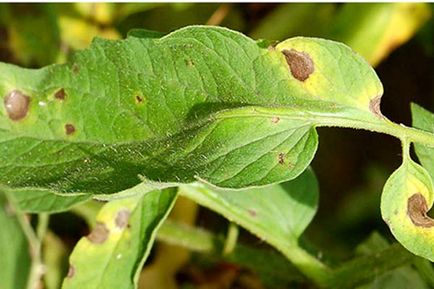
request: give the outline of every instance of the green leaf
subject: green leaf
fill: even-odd
[[[29,245],[20,225],[18,218],[23,218],[21,215],[17,215],[12,206],[8,202],[3,192],[0,192],[0,257],[0,289],[19,289],[26,288],[27,281],[29,274],[31,261],[29,253]],[[25,221],[24,218],[20,221]]]
[[[241,225],[256,235],[261,239],[274,244],[279,243],[277,247],[281,247],[290,242],[296,242],[312,219],[316,212],[318,203],[318,185],[315,176],[311,170],[307,171],[294,180],[286,183],[258,188],[253,188],[241,190],[225,190],[200,184],[180,186],[181,193],[203,205],[223,215],[230,220]]]
[[[412,288],[429,288],[416,270],[411,267],[411,263],[388,271],[380,275],[377,268],[377,276],[371,283],[356,288],[361,289],[373,289],[377,288],[388,289],[393,289],[397,288],[401,289]],[[370,237],[357,247],[357,252],[364,255],[372,255],[388,249],[390,245],[386,239],[375,231]]]
[[[312,170],[307,170],[296,179],[286,183],[259,188],[253,188],[242,190],[226,190],[215,188],[202,184],[182,185],[180,189],[180,193],[194,200],[200,204],[213,210],[245,228],[262,240],[270,244],[279,250],[297,266],[304,273],[311,277],[320,277],[322,273],[327,273],[326,269],[316,263],[315,259],[308,257],[304,251],[299,248],[298,239],[313,217],[317,209],[318,197],[318,185]],[[311,275],[312,270],[316,273]]]
[[[59,212],[68,210],[73,206],[80,203],[90,199],[91,195],[85,195],[81,194],[75,195],[59,195],[54,192],[48,190],[42,189],[28,189],[24,188],[11,190],[6,188],[5,190],[8,194],[13,202],[15,207],[20,210],[24,212],[31,213],[40,213],[44,212],[51,213]]]
[[[392,174],[386,183],[383,192],[381,200],[381,213],[384,220],[388,225],[392,233],[395,237],[406,249],[415,254],[434,261],[434,250],[432,244],[434,237],[433,231],[434,221],[425,214],[432,206],[434,199],[432,180],[428,173],[423,167],[412,161],[408,155],[405,155],[403,164]]]
[[[414,103],[411,104],[412,118],[412,123],[414,127],[433,133],[434,131],[434,114],[418,105]],[[415,143],[415,150],[418,157],[420,161],[424,168],[426,168],[432,179],[434,179],[434,148],[421,144]]]
[[[74,288],[90,289],[95,288],[136,288],[138,275],[155,239],[156,232],[172,207],[177,194],[172,188],[161,191],[156,190],[142,195],[113,201],[106,204],[97,215],[97,222],[91,233],[79,241],[70,257],[70,268],[67,276],[64,280],[63,289]]]
[[[317,148],[317,137],[314,127],[320,125],[338,125],[355,126],[354,122],[380,127],[386,123],[378,109],[383,88],[375,73],[365,61],[342,44],[315,38],[293,38],[268,49],[241,34],[224,28],[195,26],[181,29],[160,38],[139,38],[132,36],[120,41],[95,40],[90,49],[78,53],[69,64],[49,66],[39,70],[26,70],[6,64],[0,64],[0,91],[4,105],[0,111],[0,183],[12,188],[47,189],[61,193],[111,194],[133,187],[143,180],[175,184],[192,182],[200,178],[219,186],[238,188],[276,183],[296,178],[309,164]]]

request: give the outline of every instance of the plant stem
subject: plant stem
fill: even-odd
[[[234,249],[236,245],[238,237],[239,231],[238,227],[235,223],[231,222],[230,221],[228,231],[223,250],[223,255],[227,255],[231,253]]]
[[[157,235],[157,239],[169,244],[182,246],[196,252],[204,253],[221,258],[228,261],[236,263],[251,269],[260,274],[266,279],[277,279],[281,281],[304,281],[303,277],[297,269],[282,255],[272,250],[267,250],[255,248],[238,243],[234,247],[233,251],[225,255],[223,254],[224,242],[224,238],[220,238],[205,230],[182,223],[178,223],[167,219],[160,228]]]
[[[333,269],[328,268],[301,248],[294,246],[289,247],[282,253],[306,276],[313,280],[318,286],[326,288],[354,288],[359,285],[369,282],[384,273],[404,265],[410,264],[414,261],[418,268],[423,268],[426,276],[432,283],[434,279],[430,274],[433,270],[429,261],[419,259],[398,244],[393,244],[385,249],[370,255],[365,255],[352,260]],[[266,275],[278,274],[278,278],[288,281],[303,281],[303,277],[283,256],[276,254],[272,251],[252,248],[238,243],[230,254],[226,255],[222,254],[224,239],[215,236],[207,231],[181,223],[166,220],[158,232],[157,239],[170,244],[183,246],[193,251],[217,255],[226,260],[238,263]]]
[[[334,117],[328,117],[324,119],[318,119],[318,126],[341,127],[360,129],[386,134],[393,136],[401,140],[406,140],[409,142],[414,142],[429,146],[434,147],[434,134],[421,130],[406,126],[402,124],[397,124],[387,119],[383,119],[376,121],[356,120],[344,118]]]
[[[48,227],[49,215],[45,213],[38,215],[38,222],[35,234],[33,230],[28,222],[24,222],[23,226],[23,230],[25,231],[29,241],[29,245],[31,249],[31,257],[32,261],[30,271],[27,287],[27,289],[36,289],[40,288],[41,279],[44,273],[44,267],[42,259],[42,254],[41,250],[42,244],[42,240],[44,237]]]
[[[253,107],[244,107],[239,109],[223,112],[216,115],[217,118],[225,118],[256,117],[260,116],[269,118],[276,117],[283,120],[294,120],[305,121],[307,126],[310,122],[313,126],[322,127],[337,127],[367,130],[373,132],[384,133],[409,142],[414,142],[429,146],[434,147],[434,134],[426,131],[395,123],[383,116],[374,115],[372,112],[353,108],[347,108],[330,112],[325,112],[310,110],[307,106],[302,109],[298,108],[275,108]]]

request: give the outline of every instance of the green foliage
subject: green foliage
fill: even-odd
[[[0,239],[0,265],[2,269],[0,271],[1,289],[16,289],[25,288],[28,281],[27,276],[29,275],[31,262],[29,252],[29,245],[25,235],[21,227],[21,223],[26,221],[23,215],[18,214],[7,200],[4,194],[0,192],[0,226],[1,230]]]
[[[413,254],[434,261],[432,230],[434,221],[426,215],[433,202],[434,148],[434,114],[416,105],[412,106],[414,128],[396,124],[385,117],[380,108],[383,87],[373,68],[360,56],[344,44],[319,38],[295,37],[276,43],[266,40],[256,40],[228,28],[204,26],[190,26],[168,33],[135,28],[122,40],[94,39],[89,48],[69,56],[68,49],[86,48],[88,40],[96,34],[118,39],[120,32],[138,17],[152,30],[154,19],[168,19],[166,29],[206,21],[212,23],[228,14],[235,15],[227,21],[240,28],[239,15],[230,4],[201,6],[203,13],[197,13],[195,4],[172,4],[169,9],[162,4],[80,3],[41,9],[47,16],[44,20],[27,18],[21,22],[14,19],[16,9],[6,5],[0,6],[0,15],[17,25],[7,26],[16,60],[24,66],[39,66],[67,59],[66,63],[30,69],[0,62],[0,208],[2,271],[0,289],[38,287],[44,262],[50,272],[43,278],[47,288],[57,288],[64,276],[62,288],[137,288],[139,275],[156,237],[169,244],[180,245],[214,258],[242,265],[258,273],[269,288],[289,287],[294,283],[308,282],[327,288],[403,288],[409,284],[424,288],[432,283],[432,266]],[[381,214],[395,237],[406,249],[397,244],[390,244],[377,234],[360,246],[349,263],[320,258],[320,250],[304,234],[318,208],[318,183],[310,165],[318,147],[317,127],[344,127],[388,134],[400,139],[403,147],[403,162],[385,184],[381,200]],[[370,4],[359,14],[359,4],[345,4],[339,9],[332,3],[322,6],[312,27],[305,23],[318,4],[286,4],[273,11],[251,34],[256,38],[281,38],[285,34],[325,35],[349,44],[375,65],[391,51],[390,43],[398,44],[407,40],[429,16],[425,4]],[[237,243],[233,223],[226,239],[187,225],[167,220],[179,190],[180,194],[213,211],[245,229],[281,253]],[[67,277],[63,272],[66,250],[48,229],[48,214],[69,211],[82,216],[92,228],[91,233],[79,241],[70,256]],[[42,38],[36,36],[47,21],[55,28]],[[421,166],[410,158],[410,144],[415,146]],[[41,245],[54,246],[53,254],[41,253]],[[27,220],[26,212],[39,214],[37,219]],[[289,14],[294,19],[276,28]],[[393,28],[397,25],[408,27],[397,34]],[[346,28],[350,20],[355,22],[353,32]],[[371,22],[382,28],[374,31]],[[40,50],[21,49],[35,46]],[[103,205],[94,200],[109,201]]]

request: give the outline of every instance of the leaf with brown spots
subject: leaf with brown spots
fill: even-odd
[[[407,152],[405,152],[403,164],[391,176],[386,183],[383,192],[381,200],[381,210],[382,216],[388,225],[391,231],[398,241],[407,249],[413,253],[433,261],[434,259],[434,248],[432,244],[434,243],[434,221],[426,215],[428,211],[432,206],[434,199],[434,193],[432,180],[427,171],[421,166],[411,160]]]
[[[95,289],[116,289],[120,288],[131,289],[136,288],[138,275],[155,239],[156,231],[167,216],[176,198],[176,191],[171,189],[161,191],[157,190],[143,194],[137,191],[138,195],[109,202],[103,206],[96,218],[96,225],[88,236],[81,239],[74,249],[70,257],[70,270],[63,283],[63,289],[74,289],[78,288]]]
[[[35,70],[0,63],[0,93],[4,104],[0,112],[0,184],[15,190],[24,189],[49,190],[59,194],[100,194],[111,195],[136,186],[144,179],[159,185],[191,183],[199,178],[220,187],[239,188],[272,184],[294,179],[306,169],[313,158],[318,144],[316,126],[365,126],[370,123],[377,128],[387,126],[386,120],[377,117],[377,111],[372,111],[372,100],[376,99],[374,108],[379,107],[382,86],[372,68],[345,45],[323,39],[297,37],[281,42],[271,49],[261,41],[257,42],[240,33],[219,27],[190,26],[165,35],[135,31],[123,40],[96,39],[88,49],[76,53],[67,64],[58,64]]]

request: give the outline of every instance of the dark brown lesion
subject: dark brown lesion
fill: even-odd
[[[74,125],[69,123],[67,124],[65,124],[65,131],[66,135],[71,135],[75,133],[76,129]]]
[[[144,102],[144,97],[140,95],[136,95],[135,98],[135,100],[136,104],[140,104]]]
[[[58,90],[54,95],[55,98],[59,100],[65,100],[66,96],[66,94],[64,88],[62,88]]]
[[[378,96],[370,100],[369,106],[369,110],[377,116],[381,118],[385,118],[384,117],[381,112],[381,96]]]
[[[98,222],[97,222],[94,228],[91,233],[87,236],[87,239],[91,242],[96,244],[100,244],[104,243],[107,239],[109,235],[109,230],[104,223]]]
[[[278,163],[282,165],[285,163],[285,153],[279,153],[278,156]]]
[[[304,52],[300,52],[293,49],[289,50],[282,50],[286,60],[290,68],[291,73],[293,77],[300,81],[304,81],[309,78],[309,77],[314,71],[314,64],[312,59],[308,54]]]
[[[419,193],[415,193],[408,199],[407,206],[407,214],[413,223],[415,225],[420,227],[429,228],[434,226],[434,220],[430,218],[427,214],[428,208],[426,201],[423,195]]]

